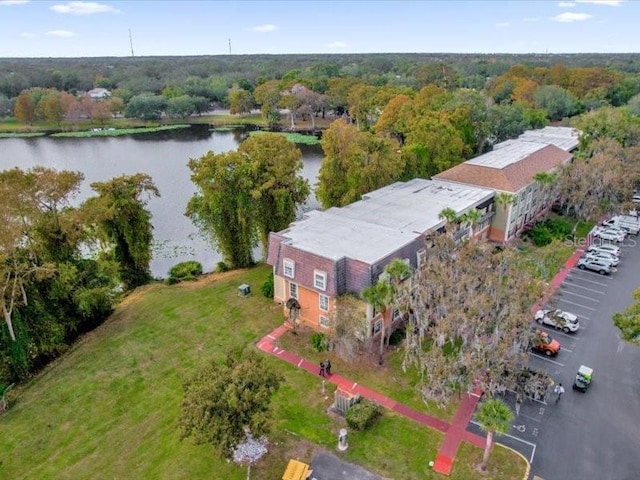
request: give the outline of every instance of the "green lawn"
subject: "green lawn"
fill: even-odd
[[[247,477],[244,469],[215,456],[208,445],[195,446],[189,441],[180,441],[177,423],[183,393],[182,382],[210,358],[221,356],[230,344],[251,344],[282,322],[282,310],[258,294],[245,298],[238,297],[236,289],[240,283],[250,283],[255,293],[272,270],[267,266],[170,286],[158,284],[139,290],[127,298],[104,325],[84,337],[63,356],[30,382],[12,392],[12,406],[0,419],[0,479],[72,479],[209,478],[239,480]],[[272,435],[270,452],[252,471],[252,479],[279,479],[289,457],[309,461],[314,451],[320,447],[335,451],[337,432],[344,424],[342,420],[326,413],[332,399],[330,390],[323,396],[318,378],[270,356],[269,361],[284,374],[286,382],[274,399],[275,431]],[[426,464],[434,457],[443,435],[386,411],[380,422],[370,431],[350,434],[350,448],[343,456],[388,478],[407,480],[437,478]],[[524,467],[518,456],[497,448],[492,461],[500,473],[485,478],[506,479],[521,478]],[[453,479],[464,480],[478,478],[471,467],[480,458],[481,450],[466,446],[455,463]],[[394,361],[389,360],[387,381],[391,383],[401,374],[393,370]],[[385,381],[379,371],[377,387]],[[336,367],[347,371],[345,365],[335,362]]]

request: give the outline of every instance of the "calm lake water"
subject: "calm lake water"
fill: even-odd
[[[195,192],[195,187],[190,179],[190,171],[187,166],[189,159],[200,157],[210,150],[219,153],[235,149],[247,135],[242,129],[226,132],[210,131],[208,126],[198,125],[188,130],[164,132],[155,134],[108,138],[90,138],[68,139],[46,137],[27,139],[0,139],[0,171],[16,167],[27,169],[39,165],[60,170],[81,171],[85,177],[80,193],[76,199],[78,203],[95,193],[90,187],[91,182],[104,181],[124,174],[145,173],[151,176],[162,197],[148,199],[148,207],[152,213],[155,239],[154,256],[151,265],[152,274],[156,277],[166,277],[168,271],[174,264],[192,259],[201,262],[205,271],[212,271],[221,257],[184,214],[187,202]],[[314,186],[323,156],[321,148],[301,145],[304,163],[303,176]],[[311,198],[304,209],[318,208],[315,198]],[[253,257],[259,259],[261,252],[257,248]]]

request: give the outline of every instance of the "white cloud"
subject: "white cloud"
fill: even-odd
[[[510,22],[498,22],[500,23],[496,23],[495,26],[501,28],[509,27],[510,26]]]
[[[261,25],[258,25],[251,28],[251,31],[259,33],[266,33],[275,31],[279,28],[275,25],[271,24],[265,24]]]
[[[524,22],[537,22],[541,20],[541,18],[539,17],[529,17],[524,19]]]
[[[570,8],[575,6],[577,4],[574,2],[561,1],[558,3],[558,7],[563,8]]]
[[[52,10],[59,13],[75,15],[87,15],[101,13],[120,13],[120,11],[110,6],[94,2],[72,1],[65,4],[60,4],[49,7]]]
[[[0,0],[0,6],[6,6],[19,5],[28,3],[28,0]]]
[[[622,0],[575,0],[576,3],[589,4],[599,5],[614,6],[619,6],[623,4],[625,2]]]
[[[34,34],[29,32],[22,32],[21,34],[20,32],[20,37],[25,38],[34,38],[38,36]]]
[[[47,32],[47,35],[57,37],[63,38],[67,38],[75,36],[75,33],[65,30],[53,30]]]
[[[566,23],[580,21],[584,21],[589,19],[593,17],[591,14],[571,12],[566,12],[550,18],[553,21]]]
[[[344,42],[340,41],[334,41],[327,44],[326,43],[326,47],[330,48],[339,49],[346,48],[347,46],[348,45]]]

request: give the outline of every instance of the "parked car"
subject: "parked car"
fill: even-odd
[[[538,310],[534,317],[537,323],[552,326],[557,329],[563,330],[565,333],[576,332],[579,328],[579,322],[577,317],[575,314],[557,309],[553,310],[546,309],[544,310]]]
[[[597,272],[602,275],[609,274],[616,271],[615,267],[608,263],[598,259],[590,258],[583,256],[578,260],[577,264],[578,268],[583,270],[588,269]]]
[[[620,258],[622,252],[619,246],[614,245],[605,243],[599,244],[593,244],[588,247],[586,251],[589,252],[604,252],[609,253]]]
[[[600,229],[596,228],[593,234],[594,238],[599,238],[603,240],[612,241],[618,243],[622,243],[625,238],[625,234],[617,230],[600,228]]]
[[[609,263],[615,267],[619,265],[620,261],[619,257],[616,256],[610,253],[604,252],[598,252],[594,251],[592,252],[587,252],[585,256],[588,258],[593,258],[601,260]]]
[[[532,333],[531,340],[531,350],[535,352],[543,354],[547,356],[556,356],[559,352],[561,348],[560,342],[550,337],[548,333],[540,330],[536,330]]]
[[[624,231],[629,234],[636,235],[640,232],[640,220],[637,216],[629,215],[616,215],[602,222],[602,226],[606,228],[616,228]]]

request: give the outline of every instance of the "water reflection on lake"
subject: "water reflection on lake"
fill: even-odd
[[[150,198],[148,205],[153,215],[154,235],[156,243],[151,267],[154,277],[165,277],[170,267],[185,260],[199,260],[206,272],[213,270],[221,257],[201,235],[184,213],[188,201],[195,191],[187,164],[190,158],[198,158],[210,150],[219,153],[235,149],[246,136],[245,130],[221,131],[211,131],[207,125],[199,125],[189,129],[160,132],[155,134],[107,138],[54,138],[44,137],[25,139],[0,139],[0,170],[16,167],[27,169],[39,165],[60,170],[81,171],[86,176],[77,199],[78,203],[95,193],[90,187],[91,182],[103,181],[125,174],[145,173],[151,176],[161,194],[161,198]],[[304,163],[303,175],[314,187],[322,158],[322,149],[318,146],[312,147],[301,145]],[[317,203],[313,197],[305,208],[317,208]],[[261,251],[257,250],[253,253],[258,260]]]

